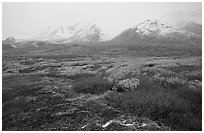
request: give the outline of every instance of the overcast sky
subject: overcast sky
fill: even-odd
[[[39,33],[43,29],[48,26],[69,26],[75,23],[80,22],[90,22],[94,23],[98,25],[106,31],[112,34],[117,34],[122,31],[130,27],[134,26],[143,21],[147,19],[157,19],[163,15],[169,12],[178,10],[185,11],[201,9],[201,3],[161,3],[120,3],[30,3],[8,3],[2,3],[3,14],[2,21],[3,35],[3,39],[10,36],[16,37],[29,36]]]

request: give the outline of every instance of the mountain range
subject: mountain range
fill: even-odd
[[[184,22],[180,24],[182,26],[178,27],[156,20],[147,20],[140,23],[133,27],[129,28],[125,30],[114,38],[112,38],[106,33],[98,26],[94,24],[90,23],[78,23],[74,25],[65,27],[64,26],[56,27],[48,27],[43,30],[35,36],[29,39],[21,41],[17,40],[13,37],[3,40],[4,48],[15,48],[31,46],[34,47],[46,46],[48,44],[58,44],[81,43],[87,43],[104,42],[108,41],[118,45],[145,45],[143,44],[153,45],[163,43],[178,43],[187,44],[190,42],[197,44],[202,44],[202,25],[194,22]],[[11,46],[4,46],[9,45]]]
[[[33,40],[38,40],[49,41],[57,43],[77,42],[92,42],[101,41],[105,41],[110,39],[110,36],[103,31],[100,27],[94,24],[90,23],[76,23],[78,24],[73,24],[75,25],[64,27],[66,26],[52,27],[50,26],[46,28],[37,35],[34,37],[30,39]]]

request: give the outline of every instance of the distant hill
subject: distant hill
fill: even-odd
[[[16,42],[16,39],[13,37],[10,37],[6,38],[4,41],[3,39],[3,44],[12,44]]]
[[[200,24],[202,24],[202,10],[193,10],[191,11],[186,11],[188,12],[180,11],[176,11],[170,12],[166,14],[165,14],[158,19],[160,20],[174,26],[177,26],[175,25],[179,22],[192,22]]]
[[[177,23],[177,27],[178,27],[183,30],[184,30],[194,33],[198,35],[201,35],[202,37],[202,25],[194,22],[182,22],[182,24]]]
[[[2,41],[2,49],[11,49],[15,48],[16,39],[13,37],[10,37],[6,38],[6,39]]]
[[[29,48],[31,47],[36,48],[44,46],[46,46],[47,42],[45,41],[36,41],[24,40],[20,40],[20,41],[15,39],[14,37],[9,37],[2,41],[2,48],[5,49],[18,48],[22,48],[29,47]]]

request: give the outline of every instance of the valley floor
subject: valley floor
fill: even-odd
[[[97,55],[96,54],[85,56],[72,56],[40,55],[29,55],[17,56],[3,55],[2,78],[3,87],[2,88],[2,129],[11,131],[16,130],[86,130],[116,130],[135,130],[139,131],[148,130],[202,130],[202,56],[148,57],[140,57],[132,55],[122,55],[112,56],[102,53]],[[112,89],[120,81],[133,78],[139,79],[139,85],[133,90],[124,89],[120,91]]]

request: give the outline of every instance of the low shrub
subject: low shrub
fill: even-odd
[[[164,123],[170,127],[174,130],[202,130],[202,94],[201,90],[193,90],[187,86],[182,86],[178,85],[177,88],[172,89],[170,88],[165,88],[161,85],[149,79],[148,77],[143,76],[139,78],[140,82],[137,90],[133,91],[128,91],[118,95],[113,95],[107,98],[111,105],[124,111],[128,113],[131,113],[137,116],[147,117],[159,123]]]
[[[173,76],[169,77],[164,77],[159,74],[155,74],[157,75],[154,75],[152,79],[157,83],[161,84],[163,87],[167,88],[176,89],[186,85],[187,81],[184,79],[183,79],[176,77],[171,77]]]
[[[118,91],[118,92],[122,92],[128,90],[126,91],[130,90],[134,90],[138,88],[137,87],[139,84],[139,80],[136,78],[133,78],[129,79],[121,80],[112,88],[114,89]]]
[[[98,76],[93,76],[89,77],[82,77],[73,84],[73,86],[72,86],[74,91],[78,93],[84,93],[97,94],[101,94],[107,91],[107,90],[111,90],[112,86],[113,88],[114,83],[112,82],[108,82],[108,80]]]

